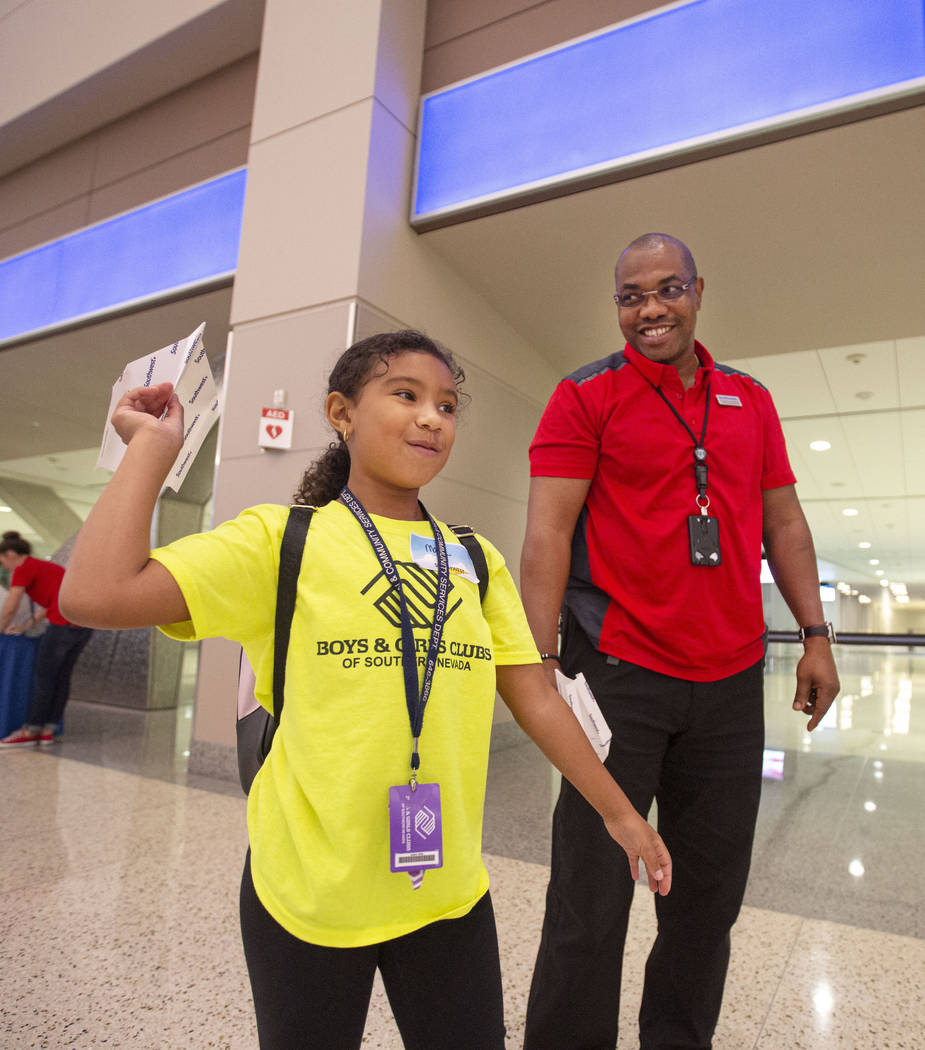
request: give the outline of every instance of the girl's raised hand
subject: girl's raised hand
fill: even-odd
[[[650,891],[663,896],[670,892],[672,877],[672,865],[669,853],[657,831],[643,818],[633,810],[628,816],[618,819],[605,819],[605,825],[610,834],[624,850],[627,855],[634,881],[639,878],[639,859],[644,861]]]
[[[165,382],[149,387],[137,387],[126,392],[117,404],[111,418],[112,426],[127,445],[134,435],[142,431],[146,431],[173,446],[178,453],[183,441],[183,410],[170,382]]]

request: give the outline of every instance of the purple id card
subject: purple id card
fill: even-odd
[[[408,784],[389,787],[390,859],[392,872],[421,872],[425,869],[442,867],[443,862],[440,787],[437,783],[417,784],[414,792]]]

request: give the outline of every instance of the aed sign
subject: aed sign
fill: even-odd
[[[263,407],[261,413],[258,441],[259,448],[289,449],[292,447],[292,438],[294,411],[276,407]]]

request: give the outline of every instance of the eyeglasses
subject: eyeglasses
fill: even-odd
[[[689,281],[683,284],[668,284],[656,289],[644,291],[634,290],[618,293],[613,296],[615,302],[619,307],[628,309],[640,306],[647,296],[656,296],[660,302],[666,303],[675,301],[681,298],[685,293],[697,280],[696,274]]]

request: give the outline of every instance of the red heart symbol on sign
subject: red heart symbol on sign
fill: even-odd
[[[266,430],[271,439],[277,439],[282,433],[282,427],[276,424],[266,424]]]

